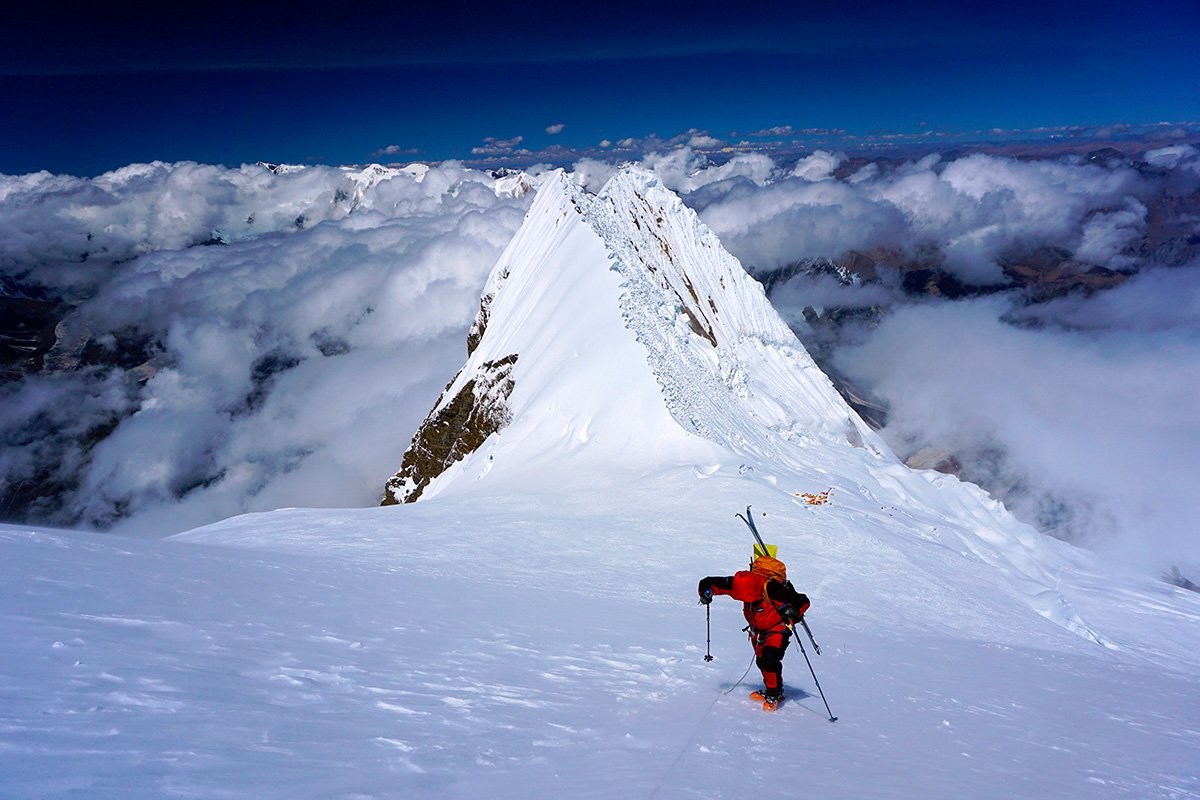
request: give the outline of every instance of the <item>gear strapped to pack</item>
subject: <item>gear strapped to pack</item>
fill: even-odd
[[[765,578],[763,585],[763,602],[772,603],[768,593],[769,584],[773,580],[783,583],[787,580],[786,575],[786,565],[777,559],[767,556],[759,556],[754,559],[750,566],[750,571]]]

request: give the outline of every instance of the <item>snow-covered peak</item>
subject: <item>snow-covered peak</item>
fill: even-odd
[[[535,177],[523,171],[509,172],[495,177],[494,190],[498,197],[520,197],[535,189],[537,181]]]
[[[597,196],[590,195],[559,171],[546,176],[523,226],[498,261],[485,287],[480,314],[472,333],[470,359],[442,397],[430,420],[470,406],[461,395],[465,388],[503,411],[479,438],[488,460],[481,468],[490,471],[503,451],[506,464],[526,462],[530,447],[544,460],[551,451],[573,460],[583,456],[617,462],[650,461],[662,466],[678,463],[683,454],[718,446],[746,458],[798,465],[803,461],[791,444],[815,436],[830,446],[848,450],[866,445],[872,458],[890,460],[885,447],[840,397],[766,299],[764,291],[689,208],[651,173],[628,167],[612,177]],[[516,356],[502,404],[483,374]],[[445,491],[463,474],[478,470],[465,463],[434,480],[433,491]]]
[[[421,182],[425,177],[431,168],[429,165],[421,162],[414,162],[400,168],[400,171],[404,172],[412,176],[417,183]]]
[[[260,161],[255,164],[277,175],[282,175],[304,171],[308,168],[304,165],[287,164],[279,163],[280,164]]]
[[[596,227],[600,203],[556,171],[546,175],[523,225],[499,259],[485,287],[479,315],[469,337],[470,357],[437,403],[406,456],[403,470],[389,485],[390,499],[405,501],[448,491],[463,476],[479,477],[498,467],[490,483],[524,480],[530,466],[568,459],[577,471],[585,463],[654,458],[668,438],[680,446],[686,437],[670,419],[644,350],[626,324],[621,305],[622,279]],[[462,452],[463,439],[470,440],[471,452]],[[476,481],[459,484],[464,489]]]
[[[428,168],[414,171],[411,167],[425,165],[412,165],[402,168],[389,167],[374,163],[361,169],[348,167],[341,168],[353,189],[335,196],[335,205],[343,194],[348,195],[348,213],[353,212],[362,204],[370,192],[381,183],[402,176],[418,183],[422,181]]]
[[[687,481],[728,480],[747,501],[804,508],[809,494],[833,487],[843,522],[850,516],[882,537],[860,547],[887,548],[892,537],[914,538],[941,546],[957,566],[907,576],[907,585],[939,596],[945,569],[959,569],[1095,643],[1108,643],[1057,591],[1055,574],[1074,558],[1059,543],[1047,541],[978,489],[949,476],[906,468],[848,406],[770,305],[763,291],[698,218],[652,174],[629,167],[612,177],[597,195],[590,195],[560,172],[545,175],[523,225],[497,262],[484,290],[479,315],[468,339],[468,360],[442,394],[404,457],[402,468],[387,484],[385,504],[429,499],[466,500],[552,491],[561,496],[600,490],[614,497],[655,485],[704,500],[705,492]],[[964,605],[938,600],[949,609],[938,620],[968,629],[984,624]],[[828,558],[834,530],[826,526],[806,558]]]

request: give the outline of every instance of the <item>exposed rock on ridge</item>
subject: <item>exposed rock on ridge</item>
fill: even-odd
[[[432,479],[467,454],[474,451],[490,436],[505,427],[512,418],[506,402],[514,386],[511,373],[518,356],[513,354],[503,359],[485,362],[476,376],[467,381],[448,402],[443,402],[458,376],[446,388],[431,412],[418,429],[404,457],[400,471],[387,481],[381,506],[415,502]]]

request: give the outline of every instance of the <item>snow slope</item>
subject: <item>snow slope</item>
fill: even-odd
[[[457,381],[486,361],[517,353],[508,425],[436,479],[416,504],[356,510],[290,509],[238,517],[159,542],[0,527],[6,569],[0,588],[0,797],[454,798],[819,796],[825,798],[1180,798],[1200,796],[1200,595],[1102,567],[1087,553],[1037,535],[975,489],[945,475],[909,471],[856,419],[719,242],[650,175],[630,170],[591,197],[557,177],[548,179],[485,291],[494,295],[486,331]],[[813,606],[807,617],[824,654],[807,651],[838,721],[830,725],[801,652],[789,650],[783,676],[791,701],[768,717],[744,697],[756,685],[738,605],[720,598],[711,606],[713,663],[705,663],[705,611],[695,603],[696,580],[743,567],[752,541],[734,514],[748,505]],[[833,486],[832,503],[812,506],[796,495]]]
[[[830,725],[799,651],[785,659],[785,684],[793,701],[769,718],[746,700],[754,675],[735,687],[749,656],[735,602],[713,604],[713,663],[704,663],[704,614],[691,598],[696,576],[738,568],[748,548],[735,520],[688,507],[707,498],[731,506],[747,495],[732,477],[712,490],[693,474],[678,476],[665,487],[705,486],[665,502],[651,489],[630,494],[610,516],[603,492],[562,503],[553,497],[496,497],[484,502],[429,501],[403,507],[354,511],[284,511],[238,518],[222,528],[232,547],[9,529],[0,534],[5,562],[0,681],[0,797],[391,798],[670,797],[818,796],[830,798],[1184,798],[1198,796],[1197,666],[1181,661],[1167,667],[1148,654],[1103,649],[1037,617],[987,600],[987,565],[943,574],[938,601],[921,585],[904,592],[917,565],[945,558],[925,543],[900,540],[884,552],[866,550],[859,525],[839,529],[837,507],[767,516],[762,527],[775,533],[785,554],[837,543],[856,556],[790,561],[798,582],[815,600],[809,617],[823,655],[808,654],[839,722]],[[1106,579],[1142,633],[1194,652],[1200,604],[1177,588]],[[928,603],[962,602],[979,624],[968,632],[928,611]]]

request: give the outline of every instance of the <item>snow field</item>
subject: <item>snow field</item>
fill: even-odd
[[[778,796],[815,792],[830,798],[991,797],[1134,798],[1195,796],[1200,736],[1186,709],[1199,694],[1195,671],[1163,669],[1131,651],[1101,648],[1009,602],[985,568],[942,571],[948,594],[977,597],[960,615],[981,617],[959,630],[920,595],[894,602],[898,568],[865,544],[880,531],[862,525],[854,557],[813,555],[833,536],[851,537],[833,522],[839,507],[791,510],[734,478],[718,482],[691,474],[627,493],[622,511],[603,512],[600,492],[563,503],[533,495],[356,511],[284,511],[240,518],[176,539],[153,541],[5,528],[1,541],[12,570],[3,585],[1,797],[602,797],[738,797],[750,790]],[[790,702],[770,717],[744,696],[758,685],[756,670],[734,688],[750,657],[738,604],[718,598],[712,607],[714,663],[704,663],[704,611],[693,600],[697,578],[740,568],[750,538],[701,499],[708,494],[724,505],[747,490],[769,513],[759,524],[779,544],[800,589],[814,597],[809,619],[824,655],[807,651],[839,723],[829,724],[802,656],[793,644],[784,663]],[[1159,600],[1186,620],[1152,618],[1159,636],[1194,640],[1198,605],[1174,590]],[[889,546],[916,572],[926,543],[898,540]]]

